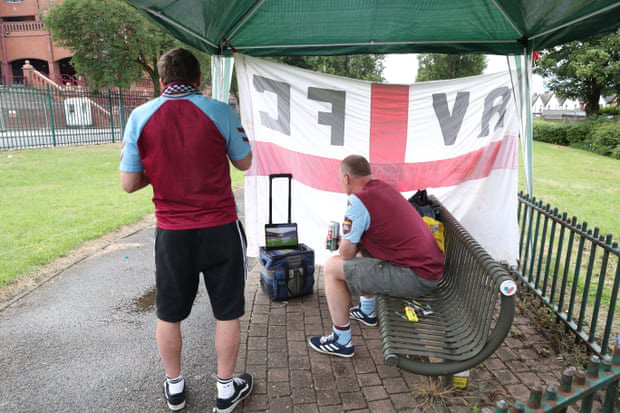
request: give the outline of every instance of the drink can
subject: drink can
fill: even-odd
[[[327,245],[327,249],[333,251],[338,249],[339,227],[339,223],[335,221],[331,221],[328,226]]]
[[[470,372],[471,371],[467,370],[466,371],[460,372],[453,375],[452,383],[453,387],[457,388],[458,389],[463,389],[467,388],[469,376],[470,376]]]

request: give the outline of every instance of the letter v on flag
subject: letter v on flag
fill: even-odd
[[[347,200],[338,177],[340,160],[351,154],[363,155],[370,161],[374,177],[387,181],[408,197],[418,189],[426,188],[442,202],[495,259],[515,263],[518,255],[517,190],[518,122],[508,72],[446,81],[424,82],[411,85],[392,85],[373,83],[318,73],[242,55],[235,55],[240,96],[242,123],[252,144],[255,159],[245,178],[244,205],[249,254],[256,257],[259,245],[264,245],[264,226],[268,218],[268,174],[292,172],[294,181],[292,191],[292,219],[298,223],[300,241],[313,248],[319,264],[332,253],[324,250],[326,229],[330,220],[343,221]],[[287,185],[274,182],[274,220],[283,223],[287,217]]]

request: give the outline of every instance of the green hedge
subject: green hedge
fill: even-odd
[[[620,106],[606,106],[608,107],[600,108],[599,111],[599,115],[620,115]]]
[[[592,149],[593,151],[602,155],[610,156],[620,160],[620,124],[616,122],[603,124],[595,130],[592,136]]]
[[[570,143],[567,137],[568,124],[563,123],[549,122],[535,119],[533,131],[534,131],[533,138],[538,141],[562,145],[567,145]]]
[[[614,119],[607,119],[607,117],[600,117],[582,121],[577,123],[565,123],[553,122],[535,119],[533,124],[534,134],[534,140],[560,145],[571,146],[592,151],[599,154],[612,157],[616,159],[620,159],[620,122]]]

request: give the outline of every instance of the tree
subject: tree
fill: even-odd
[[[159,57],[166,51],[181,44],[149,21],[136,10],[120,0],[65,0],[64,2],[53,4],[43,19],[44,23],[50,30],[54,41],[74,52],[71,62],[77,72],[84,75],[89,86],[95,90],[104,87],[113,87],[126,88],[147,74],[152,81],[155,96],[160,95],[159,78],[156,64]],[[192,49],[203,66],[203,84],[210,76],[210,66],[205,55]]]
[[[382,74],[383,70],[383,55],[346,55],[342,56],[288,56],[273,58],[273,60],[302,68],[346,77],[356,79],[378,82],[383,80]]]
[[[418,56],[419,66],[416,81],[426,81],[458,78],[482,74],[486,66],[486,59],[484,55],[478,54],[423,54]]]
[[[568,98],[575,98],[585,102],[585,109],[587,116],[597,114],[599,109],[599,100],[601,95],[620,94],[620,30],[608,35],[594,37],[584,41],[575,41],[550,49],[542,51],[534,69],[535,73],[542,75],[546,79],[550,79],[545,83],[549,89],[561,97]]]

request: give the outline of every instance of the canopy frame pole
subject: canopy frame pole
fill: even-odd
[[[497,2],[496,0],[491,0],[494,5],[500,12],[520,37],[524,37],[524,35],[516,26],[512,20],[505,11]]]
[[[258,0],[239,21],[232,29],[224,38],[224,41],[230,43],[231,38],[240,30],[243,26],[256,12],[263,4],[266,0]]]
[[[532,70],[531,65],[531,54],[528,48],[524,48],[524,54],[515,56],[506,56],[507,61],[512,84],[513,96],[519,114],[520,134],[520,141],[524,161],[523,163],[527,192],[531,197],[533,188],[532,182],[533,172],[533,139],[532,116],[530,86],[530,79]],[[514,71],[516,78],[512,75]]]
[[[531,95],[531,87],[530,83],[532,71],[532,51],[528,46],[524,50],[525,75],[524,73],[525,81],[525,107],[526,119],[527,151],[526,155],[528,159],[528,164],[526,173],[529,178],[526,182],[528,194],[532,197],[533,191],[533,186],[532,182],[533,178],[533,127],[532,118]]]
[[[153,15],[170,24],[176,28],[190,35],[214,48],[218,49],[219,46],[205,38],[194,32],[188,29],[182,25],[171,19],[165,16],[165,15],[158,11],[153,10],[149,8],[143,9],[148,13]]]
[[[547,31],[530,36],[529,39],[530,40],[543,36],[571,25],[598,15],[620,6],[620,2],[606,7],[597,11],[570,21],[554,28],[547,30]]]
[[[214,55],[211,58],[212,82],[212,98],[228,104],[228,99],[230,91],[234,61],[234,57],[230,56]]]

